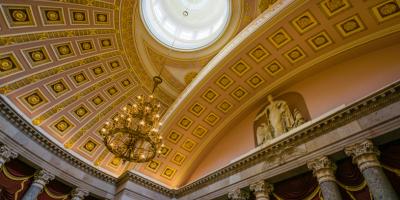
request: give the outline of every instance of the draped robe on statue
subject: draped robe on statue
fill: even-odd
[[[292,129],[295,124],[295,120],[286,102],[280,100],[274,101],[272,97],[269,94],[268,99],[269,103],[262,112],[257,115],[256,120],[264,119],[261,124],[257,127],[256,132],[257,145],[261,145],[266,141],[279,136],[287,132]]]

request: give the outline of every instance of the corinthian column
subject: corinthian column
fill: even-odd
[[[40,194],[45,185],[55,178],[55,176],[49,172],[44,170],[39,170],[41,171],[37,171],[34,175],[34,181],[28,190],[24,195],[22,199],[23,200],[36,200],[38,195]]]
[[[89,192],[86,190],[79,188],[74,188],[76,189],[72,190],[71,195],[71,200],[82,200],[87,196],[89,195]]]
[[[250,185],[250,190],[253,191],[256,197],[256,200],[267,200],[271,199],[269,197],[270,194],[273,190],[273,185],[262,180],[254,183]]]
[[[236,189],[228,193],[228,198],[232,200],[245,200],[249,199],[250,196],[249,193],[239,188],[237,189]]]
[[[1,145],[0,148],[0,168],[7,162],[12,159],[16,158],[18,155],[17,153],[8,147],[4,145]]]
[[[396,193],[384,173],[380,165],[380,163],[377,157],[379,156],[380,152],[378,151],[370,140],[366,140],[366,141],[349,146],[344,149],[346,155],[351,156],[353,160],[353,163],[357,164],[366,181],[370,191],[372,194],[375,200],[398,200]]]
[[[338,187],[336,183],[335,175],[336,165],[329,160],[326,156],[324,156],[317,159],[309,161],[307,165],[309,169],[313,170],[313,174],[317,179],[319,183],[322,193],[324,200],[341,200],[342,198]]]

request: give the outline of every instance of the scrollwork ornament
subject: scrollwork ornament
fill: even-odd
[[[327,181],[335,181],[335,178],[334,173],[337,167],[336,166],[328,157],[324,156],[308,162],[307,161],[307,165],[309,169],[313,170],[313,174],[316,178],[317,177],[319,183],[321,183]]]
[[[265,180],[261,180],[261,181],[256,182],[250,185],[250,190],[254,192],[254,193],[258,200],[260,197],[267,198],[268,198],[269,194],[271,194],[273,190],[273,185],[269,183],[264,181]]]
[[[79,188],[75,188],[73,191],[72,189],[71,196],[72,197],[71,200],[82,200],[87,196],[89,195],[89,192],[86,190]]]
[[[239,188],[237,189],[236,189],[228,193],[228,198],[232,200],[245,200],[249,199],[250,196],[248,192],[243,190]]]
[[[379,150],[378,150],[370,140],[366,140],[363,142],[359,143],[349,146],[344,149],[346,155],[351,156],[353,160],[353,163],[356,163],[361,171],[371,167],[380,167],[380,163],[379,162],[378,157],[380,154]]]
[[[34,180],[33,184],[34,184],[42,189],[42,188],[52,180],[56,177],[55,176],[49,172],[45,170],[39,170],[41,171],[37,171],[34,175]]]
[[[16,158],[18,155],[15,151],[11,149],[8,146],[2,145],[0,147],[0,167],[5,163],[12,159]]]

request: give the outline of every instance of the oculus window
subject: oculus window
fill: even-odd
[[[155,39],[167,47],[182,51],[193,51],[201,49],[210,45],[220,37],[224,31],[229,21],[231,13],[231,4],[229,0],[141,0],[141,17],[147,29]]]

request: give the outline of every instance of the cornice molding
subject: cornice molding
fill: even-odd
[[[143,186],[147,188],[160,193],[169,197],[175,197],[176,195],[176,191],[178,190],[171,189],[152,181],[145,178],[137,174],[136,174],[129,171],[126,172],[119,177],[118,183],[123,183],[126,181],[131,181],[135,183]]]
[[[196,181],[178,189],[170,189],[164,186],[137,174],[128,171],[118,178],[109,175],[80,160],[76,157],[57,145],[48,138],[44,136],[35,128],[25,120],[8,105],[2,97],[0,99],[0,113],[17,127],[22,132],[53,153],[63,159],[80,169],[100,179],[113,184],[121,183],[128,180],[154,191],[170,197],[180,197],[206,186],[231,175],[239,172],[265,160],[270,155],[274,155],[278,152],[284,151],[287,146],[295,146],[310,140],[351,122],[400,100],[400,81],[391,85],[344,108],[339,111],[328,116],[318,121],[311,125],[299,130],[281,141],[265,147],[243,158]]]
[[[41,133],[21,116],[12,108],[5,101],[3,96],[0,96],[0,114],[2,115],[11,122],[17,128],[23,133],[28,136],[41,145],[59,157],[65,160],[80,169],[104,181],[111,183],[116,183],[118,179],[106,173],[101,171],[79,159],[67,151],[56,144],[47,137]]]
[[[269,158],[269,155],[274,155],[278,152],[283,152],[289,146],[295,146],[304,143],[333,130],[378,110],[400,100],[400,81],[393,84],[342,109],[318,121],[311,125],[299,130],[288,137],[280,141],[265,147],[214,172],[198,180],[179,188],[176,192],[178,198],[206,186],[231,175],[237,173],[246,169]]]

